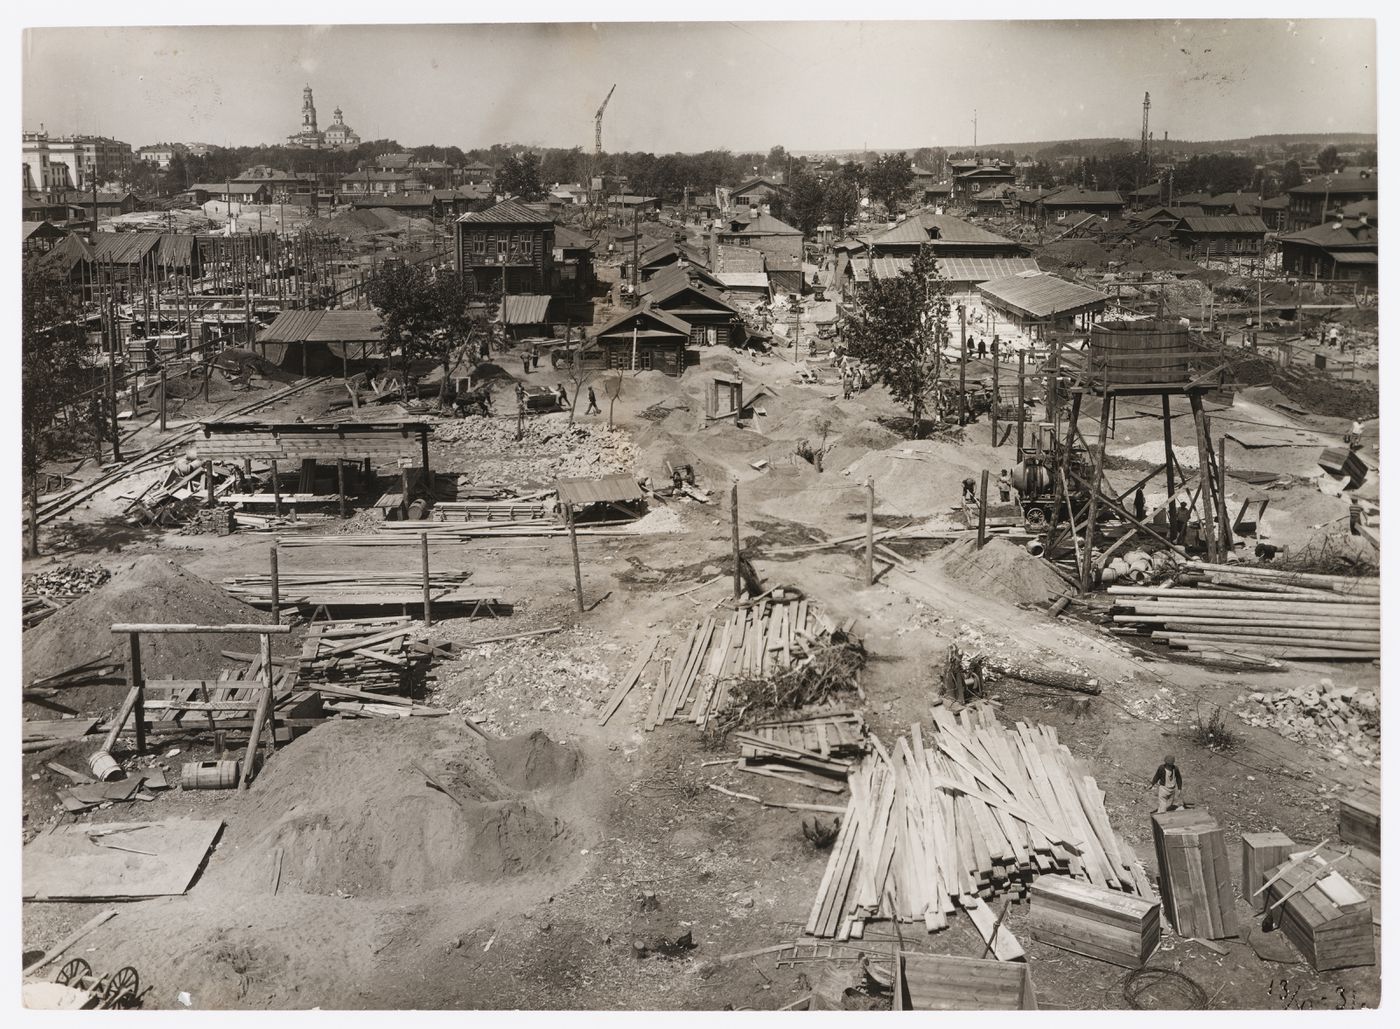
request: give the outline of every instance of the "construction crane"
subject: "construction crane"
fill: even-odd
[[[602,121],[605,110],[616,88],[614,83],[595,114],[595,147],[589,167],[589,180],[587,184],[588,211],[586,223],[590,229],[596,230],[603,220],[603,192],[600,181],[595,187],[595,180],[600,180],[602,166]]]
[[[1144,155],[1149,152],[1149,139],[1150,141],[1149,129],[1150,93],[1144,93],[1143,112],[1141,139],[1141,150]]]
[[[616,88],[616,84],[614,84],[595,114],[595,160],[601,157],[602,151],[602,124],[604,112]]]

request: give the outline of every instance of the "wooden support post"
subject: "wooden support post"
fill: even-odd
[[[162,434],[167,431],[167,367],[162,363],[159,374],[159,430]]]
[[[1174,473],[1175,463],[1172,436],[1172,419],[1169,395],[1163,394],[1161,398],[1163,413],[1163,431],[1166,462],[1167,493],[1169,502],[1175,497],[1175,478]]]
[[[732,481],[731,494],[731,518],[733,562],[733,599],[737,601],[741,594],[742,580],[740,566],[740,550],[738,500],[738,478]]]
[[[336,462],[337,484],[337,489],[339,501],[339,515],[343,519],[348,518],[347,509],[347,504],[345,492],[345,477],[344,462],[343,458],[337,458]]]
[[[426,430],[419,433],[422,466],[425,486],[432,492],[432,480],[430,477],[430,470],[428,440],[428,435]]]
[[[569,535],[575,582],[575,593],[577,610],[581,615],[584,611],[584,602],[582,590],[581,573],[574,519],[574,512],[572,503],[565,503],[564,507]]]
[[[1018,355],[1018,366],[1017,449],[1018,461],[1024,447],[1025,377],[1025,354],[1022,350]]]
[[[282,511],[280,485],[277,460],[273,459],[270,462],[270,473],[271,481],[274,497],[274,512],[276,516],[281,517]]]
[[[1215,470],[1216,476],[1215,493],[1218,511],[1218,530],[1219,546],[1222,561],[1233,548],[1231,524],[1225,493],[1226,482],[1225,459],[1225,438],[1223,434],[1219,444],[1219,455]],[[1205,422],[1209,433],[1209,418]]]
[[[279,547],[275,540],[269,550],[271,589],[271,613],[274,623],[280,623],[280,591],[279,568]]]
[[[254,710],[253,721],[238,787],[240,791],[246,789],[253,774],[259,740],[264,722],[271,705],[271,689],[261,691],[262,696]],[[260,651],[262,655],[266,675],[271,676],[270,635],[260,634]]]
[[[213,471],[213,464],[212,460],[206,460],[205,465],[205,474],[207,493],[206,506],[212,509],[215,505],[215,489]]]
[[[986,543],[986,521],[987,495],[989,487],[989,469],[982,469],[979,496],[979,510],[977,547],[979,551]]]
[[[402,504],[403,517],[407,520],[410,501],[410,485],[407,465],[400,465],[401,490],[403,499]]]
[[[965,305],[959,304],[958,309],[960,328],[959,394],[959,425],[965,425],[967,411],[966,384],[967,352],[966,317]]]
[[[873,477],[869,477],[866,484],[866,537],[865,556],[866,586],[872,586],[874,582],[874,516],[875,498]]]
[[[135,724],[135,745],[137,754],[144,753],[146,741],[144,721],[144,679],[141,664],[140,633],[131,631],[128,635],[129,643],[129,657],[128,682],[134,693],[135,700],[132,712]]]
[[[1189,395],[1197,439],[1199,465],[1201,470],[1200,481],[1201,519],[1202,531],[1206,539],[1208,559],[1212,564],[1219,560],[1214,523],[1214,490],[1210,473],[1211,456],[1206,427],[1203,406],[1199,393],[1193,391]]]
[[[1084,548],[1080,571],[1080,592],[1088,592],[1092,584],[1093,556],[1093,545],[1100,499],[1103,490],[1102,473],[1110,413],[1114,398],[1106,389],[1100,413],[1097,450],[1094,456],[1094,471],[1092,475],[1085,529]]]
[[[429,551],[428,537],[427,532],[420,534],[423,602],[425,627],[432,627]]]
[[[275,700],[273,692],[274,682],[274,663],[272,655],[270,634],[261,634],[260,639],[260,652],[263,684],[265,696],[265,718],[264,727],[267,734],[269,751],[276,751]]]
[[[992,400],[990,417],[991,421],[991,443],[994,449],[998,446],[999,412],[999,346],[994,346],[992,350]]]

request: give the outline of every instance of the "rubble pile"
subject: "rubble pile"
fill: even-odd
[[[181,535],[211,535],[227,536],[234,531],[234,518],[232,509],[224,507],[198,508],[193,515],[177,532]]]
[[[23,593],[28,596],[41,596],[71,598],[86,594],[106,583],[111,577],[110,571],[100,566],[77,566],[61,565],[24,577]]]
[[[563,418],[530,418],[526,420],[523,440],[516,441],[516,423],[514,419],[473,417],[435,425],[434,444],[465,444],[473,480],[547,483],[563,477],[582,477],[631,472],[636,462],[636,449],[627,433],[602,426],[569,425]],[[491,460],[497,454],[502,460]]]
[[[1286,738],[1309,745],[1327,748],[1339,763],[1347,766],[1354,759],[1367,768],[1378,765],[1380,757],[1380,721],[1379,700],[1375,692],[1353,686],[1339,687],[1325,678],[1316,685],[1266,693],[1250,693],[1247,702],[1240,704],[1240,719],[1248,724],[1273,729]]]

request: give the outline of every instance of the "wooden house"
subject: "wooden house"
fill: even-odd
[[[1189,259],[1195,261],[1232,256],[1256,256],[1262,252],[1267,226],[1257,215],[1202,215],[1183,218],[1173,231],[1174,238],[1182,247]]]
[[[1284,234],[1279,237],[1284,274],[1305,279],[1354,281],[1369,286],[1378,285],[1378,228],[1369,214],[1358,212],[1355,216]]]
[[[1364,201],[1378,201],[1379,179],[1371,170],[1317,176],[1312,180],[1288,190],[1289,202],[1286,229],[1291,232],[1317,226],[1326,220],[1331,210],[1344,205]]]
[[[666,312],[687,324],[690,329],[690,342],[694,345],[729,345],[738,329],[739,313],[737,309],[706,287],[697,283],[675,281],[668,286],[649,292],[646,297],[647,303],[656,310]]]
[[[689,324],[669,313],[645,305],[621,314],[598,329],[592,345],[602,351],[602,364],[606,369],[656,370],[678,378],[689,364],[698,363],[698,353],[689,349],[693,330]]]
[[[458,272],[467,278],[469,288],[477,293],[499,289],[505,293],[548,293],[553,286],[555,274],[555,226],[550,216],[513,200],[507,200],[485,210],[464,215],[456,221],[456,257]]]

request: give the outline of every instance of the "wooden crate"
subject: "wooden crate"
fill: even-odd
[[[894,1006],[895,1010],[1037,1010],[1037,1004],[1028,965],[1022,962],[1004,962],[971,958],[901,952],[897,961]]]
[[[1288,896],[1274,913],[1283,932],[1314,969],[1318,971],[1376,964],[1371,904],[1339,873],[1332,871],[1289,896],[1294,887],[1309,881],[1324,864],[1321,858],[1314,856],[1289,869],[1267,889],[1267,901],[1270,909],[1283,897]],[[1270,877],[1279,869],[1270,869]]]
[[[1265,897],[1263,892],[1256,893],[1268,878],[1269,871],[1287,860],[1289,854],[1297,849],[1293,841],[1283,833],[1274,832],[1242,833],[1242,864],[1241,893],[1256,914],[1262,914],[1265,908]]]
[[[1156,949],[1160,939],[1160,903],[1062,876],[1040,876],[1030,887],[1030,909],[1026,925],[1028,934],[1040,942],[1130,968],[1140,967]]]
[[[1186,937],[1213,939],[1236,936],[1238,931],[1234,903],[1234,891],[1230,876],[1223,831],[1204,807],[1152,815],[1154,842],[1158,864],[1163,907],[1177,933]]]
[[[1368,789],[1360,789],[1340,799],[1339,820],[1339,836],[1342,842],[1360,846],[1377,855],[1381,853],[1380,836],[1380,798],[1378,793]]]

